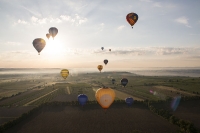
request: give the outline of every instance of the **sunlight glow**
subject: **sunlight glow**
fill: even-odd
[[[54,41],[53,38],[49,38],[49,40],[46,40],[46,45],[44,51],[45,55],[47,55],[47,56],[52,58],[56,58],[60,57],[66,53],[65,47],[64,47],[63,43],[59,41],[60,40],[54,38]]]

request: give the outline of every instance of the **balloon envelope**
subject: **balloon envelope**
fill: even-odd
[[[81,95],[78,95],[78,103],[79,101],[80,105],[84,106],[82,105],[85,105],[88,100],[88,99],[87,95],[83,94],[79,94]]]
[[[122,79],[121,80],[121,85],[123,85],[125,87],[127,85],[128,81],[128,79],[124,78]]]
[[[58,29],[54,27],[51,27],[49,30],[49,34],[54,38],[57,34],[58,33]]]
[[[105,66],[106,64],[107,66],[108,61],[106,58],[104,61]]]
[[[115,98],[115,91],[113,89],[109,88],[101,88],[97,90],[95,95],[96,99],[103,109],[106,109],[110,107],[110,106],[113,102]]]
[[[50,34],[46,34],[46,37],[49,39],[51,35]]]
[[[105,47],[101,47],[102,51],[104,48]]]
[[[133,98],[129,97],[125,99],[126,104],[129,106],[131,106],[133,104],[134,100]]]
[[[126,19],[131,26],[133,27],[133,25],[137,22],[138,18],[138,15],[135,13],[129,13],[128,15],[127,13]]]
[[[38,52],[39,55],[41,51],[42,51],[46,44],[45,40],[41,38],[37,38],[33,40],[33,45],[34,47]]]
[[[97,67],[100,72],[102,72],[100,71],[104,68],[103,67],[102,65],[98,65]]]
[[[62,69],[64,70],[60,70],[62,71],[60,72],[62,77],[65,79],[68,77],[69,73],[70,72],[66,69]]]
[[[108,50],[111,51],[111,49]]]

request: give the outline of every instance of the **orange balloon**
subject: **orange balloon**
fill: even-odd
[[[100,72],[102,72],[100,71],[104,68],[103,67],[102,65],[98,65],[97,67]]]
[[[103,109],[106,109],[110,107],[110,106],[113,102],[115,98],[115,91],[113,89],[104,87],[105,88],[101,88],[97,90],[95,95],[96,99]]]

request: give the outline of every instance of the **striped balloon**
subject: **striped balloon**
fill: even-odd
[[[62,69],[64,70],[60,70],[62,71],[60,72],[62,77],[65,79],[68,77],[69,73],[70,72],[66,69]]]
[[[97,67],[100,72],[102,72],[100,71],[104,68],[103,67],[102,65],[98,65]]]

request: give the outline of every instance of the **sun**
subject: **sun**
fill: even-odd
[[[49,38],[50,39],[46,41],[46,45],[44,51],[45,49],[45,53],[49,56],[57,57],[62,55],[64,52],[64,50],[63,43],[62,43],[58,40],[57,39]]]

